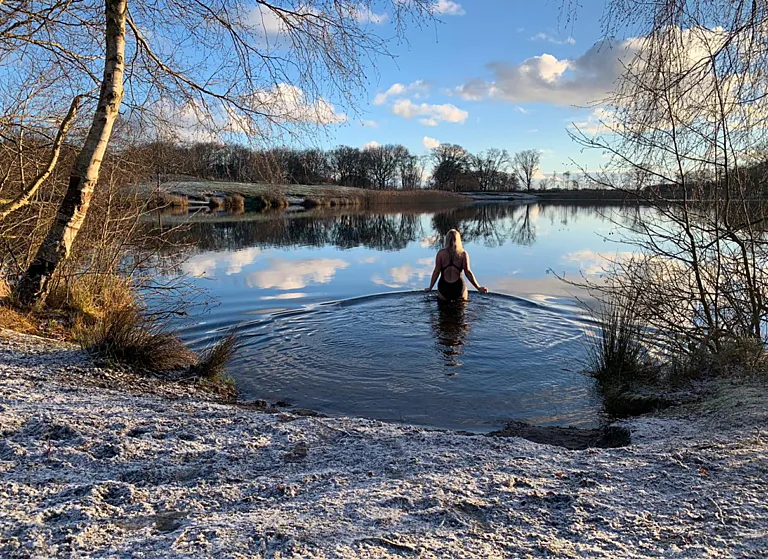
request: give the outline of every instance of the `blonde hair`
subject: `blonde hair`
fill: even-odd
[[[462,240],[459,231],[455,229],[451,229],[445,236],[444,241],[444,248],[448,251],[452,258],[457,258],[463,256],[464,250]]]

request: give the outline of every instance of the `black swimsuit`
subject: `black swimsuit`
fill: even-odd
[[[460,300],[463,296],[465,285],[461,276],[462,268],[454,264],[452,258],[447,266],[442,267],[440,279],[438,283],[438,291],[446,300],[453,301]],[[444,274],[445,270],[451,266],[457,269],[460,273],[458,281],[453,282],[449,282],[445,279]]]

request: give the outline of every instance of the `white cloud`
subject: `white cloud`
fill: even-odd
[[[618,126],[615,116],[612,110],[601,108],[595,108],[592,112],[586,119],[572,123],[567,127],[587,135],[594,135],[610,133]]]
[[[424,103],[420,104],[416,104],[407,99],[400,99],[392,107],[392,113],[407,119],[418,117],[424,117],[419,121],[432,127],[440,121],[455,123],[464,123],[468,117],[469,113],[451,104],[434,105]]]
[[[364,144],[363,149],[368,149],[380,147],[380,143],[376,141],[371,141]]]
[[[320,28],[325,27],[323,15],[331,16],[327,19],[335,19],[340,16],[353,19],[360,23],[371,23],[378,25],[385,23],[388,19],[387,13],[377,14],[369,7],[358,7],[340,12],[328,12],[309,5],[299,6],[291,10],[280,11],[278,16],[278,12],[258,3],[249,12],[246,21],[257,33],[273,37],[284,34],[288,31],[289,27],[297,27],[301,29],[306,29],[310,23],[313,28],[313,33],[321,34]]]
[[[360,121],[363,126],[373,128],[378,128],[378,124],[376,121],[370,120],[364,120],[364,119]]]
[[[451,0],[438,0],[432,7],[433,13],[441,15],[449,15],[456,16],[465,15],[465,10],[460,4]]]
[[[346,261],[338,259],[316,259],[298,260],[270,259],[268,269],[254,272],[248,275],[245,283],[250,287],[258,287],[263,289],[274,288],[285,291],[303,288],[310,284],[315,283],[323,284],[331,281],[338,270],[342,270],[350,266]]]
[[[518,64],[507,62],[493,62],[487,65],[492,75],[491,81],[479,77],[455,89],[461,97],[470,100],[477,100],[490,97],[515,103],[542,102],[558,105],[584,105],[604,99],[614,90],[617,80],[623,73],[625,64],[632,60],[638,49],[637,41],[632,39],[619,43],[611,39],[605,39],[596,43],[582,55],[574,59],[559,59],[548,53],[530,58]]]
[[[438,141],[439,140],[426,136],[425,135],[422,141],[424,146],[428,149],[433,149],[438,147],[442,144]]]
[[[377,14],[372,11],[370,7],[364,8],[360,7],[355,10],[355,19],[362,23],[367,23],[369,22],[378,25],[382,24],[387,21],[388,17],[387,13]]]
[[[538,33],[532,37],[531,36],[531,40],[537,41],[538,40],[545,41],[550,43],[559,45],[563,44],[576,45],[576,40],[570,36],[564,39],[559,39],[550,35],[546,33]]]
[[[253,9],[249,12],[247,22],[258,31],[260,31],[268,35],[276,35],[282,33],[285,29],[285,23],[276,15],[274,11],[264,7],[260,4],[256,4]]]
[[[530,111],[520,106],[516,106],[515,109],[519,112],[523,114],[529,114],[530,112]]]
[[[301,123],[310,123],[322,125],[346,122],[347,118],[345,114],[337,112],[333,104],[324,99],[320,98],[314,100],[307,98],[306,93],[299,87],[281,82],[269,90],[259,90],[253,93],[250,102],[254,108],[284,122]]]
[[[405,85],[401,83],[394,83],[386,92],[377,94],[373,101],[373,105],[384,105],[388,99],[392,97],[401,97],[407,94],[418,99],[426,96],[429,92],[429,85],[422,80],[417,80],[408,85]]]

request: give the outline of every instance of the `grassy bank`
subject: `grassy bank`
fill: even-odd
[[[278,185],[190,180],[165,182],[161,187],[160,198],[175,201],[174,207],[183,205],[178,199],[186,199],[186,207],[210,205],[227,207],[226,203],[217,201],[238,200],[233,209],[244,211],[261,211],[267,209],[282,209],[290,206],[367,209],[393,207],[456,207],[470,202],[467,197],[454,193],[430,190],[389,190],[385,191],[336,186],[316,185]]]
[[[115,278],[108,282],[97,282],[93,275],[62,278],[43,306],[21,308],[14,305],[10,297],[0,298],[0,329],[62,342],[75,343],[95,357],[107,367],[125,371],[135,376],[150,377],[189,385],[227,399],[236,399],[236,389],[224,370],[236,351],[238,343],[235,335],[232,331],[205,351],[195,352],[186,347],[178,336],[142,307],[132,286],[126,280]]]

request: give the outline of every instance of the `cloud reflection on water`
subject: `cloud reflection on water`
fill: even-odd
[[[239,274],[245,266],[252,264],[263,251],[257,247],[248,247],[236,251],[206,252],[192,256],[182,265],[183,272],[191,276],[199,278],[216,278],[216,270],[225,269],[225,275],[232,275]]]
[[[330,282],[338,270],[346,269],[350,263],[340,259],[321,259],[290,260],[286,259],[268,259],[268,269],[251,272],[246,279],[246,284],[252,288],[287,290],[301,289],[311,284],[324,284]]]
[[[393,267],[388,270],[388,277],[384,278],[379,275],[372,276],[371,280],[374,284],[392,288],[412,287],[420,283],[424,283],[431,274],[434,264],[434,258],[424,258],[417,261],[417,268],[407,263],[401,266]]]

